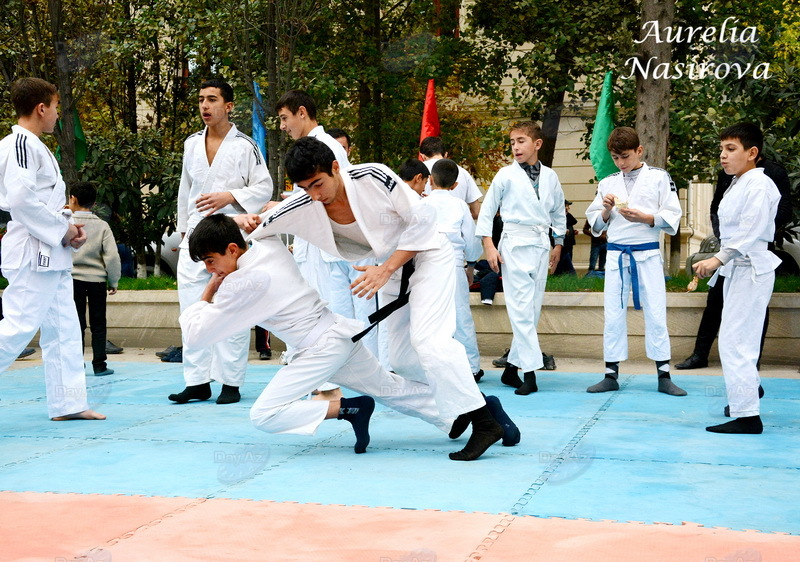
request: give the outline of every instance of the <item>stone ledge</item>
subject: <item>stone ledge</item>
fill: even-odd
[[[603,307],[603,293],[551,293],[545,295],[539,331],[543,348],[551,355],[602,359]],[[178,320],[179,308],[177,291],[121,291],[108,299],[108,313],[109,339],[120,345],[134,347],[164,347],[181,342]],[[773,295],[770,305],[770,323],[765,346],[765,361],[771,363],[800,364],[800,294],[779,293]],[[681,360],[691,353],[706,298],[706,293],[669,293],[667,297],[668,321],[674,360]],[[471,293],[471,304],[482,355],[498,357],[511,342],[511,329],[506,312],[504,294],[498,293],[492,306],[481,305],[479,293]],[[629,307],[628,318],[630,359],[644,359],[644,314]],[[274,350],[284,349],[281,342],[273,341]],[[716,359],[716,345],[711,358]]]

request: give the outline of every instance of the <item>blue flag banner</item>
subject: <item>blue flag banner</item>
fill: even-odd
[[[257,144],[263,155],[266,161],[267,156],[266,135],[266,130],[264,126],[264,111],[260,89],[257,83],[254,80],[253,84],[255,96],[253,101],[252,118],[252,138]]]

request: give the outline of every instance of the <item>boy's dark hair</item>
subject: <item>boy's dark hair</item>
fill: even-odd
[[[332,150],[324,143],[313,137],[303,137],[295,142],[286,154],[284,163],[287,174],[292,182],[297,183],[305,180],[320,172],[332,175],[332,164],[336,159]]]
[[[191,259],[196,262],[200,262],[213,253],[224,254],[229,244],[234,243],[242,249],[246,249],[246,244],[239,228],[235,221],[229,216],[221,214],[215,214],[201,220],[195,228],[191,231],[189,239],[189,251]]]
[[[326,131],[333,139],[345,138],[349,147],[352,144],[351,139],[348,133],[344,130],[340,128],[331,128]]]
[[[438,137],[431,136],[425,138],[420,144],[419,152],[425,156],[430,157],[438,155],[445,155],[445,149],[442,140]]]
[[[430,172],[427,166],[418,159],[409,159],[402,164],[398,171],[398,175],[402,180],[407,182],[411,180],[420,173],[426,179],[430,176]]]
[[[312,97],[307,92],[300,90],[289,90],[276,102],[275,111],[277,114],[282,108],[286,107],[293,115],[296,114],[301,106],[305,108],[307,114],[310,119],[316,121],[317,107]]]
[[[509,130],[509,134],[515,131],[521,131],[535,141],[543,138],[541,127],[536,123],[532,121],[527,121],[523,122],[518,122],[513,124]]]
[[[42,102],[49,107],[53,101],[58,95],[58,90],[53,84],[38,78],[28,77],[19,79],[12,84],[11,91],[11,100],[16,112],[18,118],[31,115],[36,107]]]
[[[453,187],[458,178],[459,172],[458,167],[454,161],[445,158],[435,161],[431,171],[432,180],[438,188],[448,189]]]
[[[78,205],[83,208],[90,208],[95,204],[97,196],[97,192],[94,186],[91,182],[76,182],[70,186],[69,194],[77,199]]]
[[[613,130],[610,135],[607,142],[607,147],[609,151],[619,154],[629,150],[636,150],[640,146],[641,146],[639,137],[635,129],[628,127],[618,127]]]
[[[753,147],[758,149],[758,157],[762,156],[764,137],[762,130],[756,125],[751,123],[738,123],[723,130],[720,134],[720,141],[735,139],[741,143],[746,151]]]
[[[216,78],[205,80],[200,86],[200,89],[209,88],[217,88],[220,90],[222,97],[225,102],[234,102],[234,95],[233,88],[226,81]]]

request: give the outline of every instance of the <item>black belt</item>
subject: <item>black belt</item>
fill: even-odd
[[[352,342],[357,342],[364,337],[380,322],[384,320],[391,314],[405,305],[409,302],[409,291],[408,289],[410,278],[415,269],[413,259],[406,262],[403,266],[401,276],[400,293],[397,299],[381,307],[375,312],[369,315],[368,319],[371,324],[365,329],[351,338]]]

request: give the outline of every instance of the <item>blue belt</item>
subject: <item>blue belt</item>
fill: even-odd
[[[659,242],[650,242],[652,243],[634,244],[632,245],[607,243],[607,251],[619,251],[619,266],[621,281],[624,279],[623,274],[623,255],[628,254],[630,258],[631,284],[633,294],[634,310],[641,310],[639,295],[639,290],[638,273],[636,261],[633,255],[634,251],[655,250],[659,249]],[[621,285],[620,295],[621,307],[625,309],[624,288]]]

